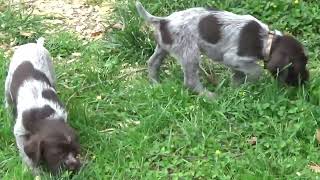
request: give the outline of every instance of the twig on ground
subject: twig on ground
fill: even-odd
[[[129,72],[115,78],[118,80],[133,74],[143,71],[147,70],[147,68],[139,68],[141,69],[137,69],[133,71]]]

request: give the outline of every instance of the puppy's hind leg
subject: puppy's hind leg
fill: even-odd
[[[159,83],[159,73],[160,67],[163,62],[164,58],[167,56],[168,52],[164,50],[164,49],[159,46],[161,45],[157,45],[155,50],[152,56],[149,58],[148,63],[148,68],[149,78],[152,83]]]
[[[185,58],[181,60],[182,65],[184,74],[184,85],[189,89],[192,91],[209,98],[214,98],[215,96],[215,94],[214,93],[209,91],[203,87],[202,83],[200,82],[199,71],[200,53],[195,53],[195,55],[185,56]]]

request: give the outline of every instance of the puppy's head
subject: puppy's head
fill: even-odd
[[[309,78],[309,73],[306,66],[308,59],[306,55],[303,47],[301,43],[292,37],[287,35],[277,37],[273,45],[270,58],[267,64],[267,69],[271,72],[273,76],[277,77],[280,81],[285,83],[289,85],[296,86],[305,83]]]
[[[76,137],[74,130],[67,124],[61,119],[37,119],[37,117],[33,117],[29,123],[25,124],[27,128],[31,125],[33,126],[31,129],[31,134],[27,140],[24,146],[24,150],[28,157],[32,159],[35,164],[39,164],[40,162],[44,162],[48,167],[51,172],[55,174],[59,172],[60,169],[65,168],[72,171],[78,170],[80,167],[80,161],[78,158],[80,151],[80,146]],[[30,117],[34,116],[34,112]],[[28,114],[32,114],[32,112]]]

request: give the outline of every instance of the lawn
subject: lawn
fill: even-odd
[[[304,86],[298,88],[286,87],[279,84],[266,72],[261,80],[253,84],[245,84],[238,88],[231,87],[229,70],[223,67],[205,60],[203,64],[208,71],[214,72],[219,84],[214,85],[203,75],[202,82],[211,90],[218,94],[217,100],[208,100],[195,95],[184,88],[181,67],[171,58],[167,59],[161,74],[161,84],[154,86],[149,83],[146,70],[146,61],[153,52],[155,45],[151,30],[147,28],[137,14],[132,0],[117,0],[114,5],[116,9],[112,18],[114,22],[121,22],[125,28],[107,33],[103,39],[88,42],[71,32],[45,33],[48,28],[43,20],[49,17],[35,16],[22,8],[17,10],[5,5],[4,0],[0,0],[0,44],[18,45],[33,41],[40,36],[46,37],[46,46],[53,56],[58,79],[58,93],[65,104],[69,113],[69,122],[78,132],[82,146],[82,155],[84,165],[80,172],[71,175],[67,171],[59,177],[53,177],[49,174],[44,174],[41,179],[245,179],[319,179],[320,175],[310,169],[309,165],[320,164],[320,147],[316,138],[316,131],[320,126],[320,69],[318,65],[320,61],[320,3],[315,1],[283,0],[262,1],[254,0],[180,0],[142,1],[146,8],[156,15],[167,15],[175,11],[197,6],[214,7],[242,14],[251,14],[274,28],[293,35],[305,45],[309,56],[310,82]],[[12,131],[14,122],[2,104],[0,108],[0,179],[7,180],[33,179],[31,173],[26,170],[19,156]],[[7,50],[0,49],[0,92],[4,92],[4,83],[10,57]],[[31,31],[35,33],[30,36],[21,35],[20,31]],[[88,1],[92,3],[101,4],[101,0]],[[257,138],[255,143],[249,140]],[[1,101],[4,93],[0,93]]]

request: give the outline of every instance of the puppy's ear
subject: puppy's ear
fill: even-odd
[[[278,71],[280,71],[284,69],[290,63],[289,56],[284,53],[280,52],[277,52],[273,53],[268,63],[267,64],[267,69],[274,75],[276,75]]]
[[[25,144],[24,146],[24,150],[27,156],[31,159],[32,159],[33,163],[36,163],[34,164],[38,165],[41,159],[42,149],[42,143],[41,138],[37,135],[32,135],[29,139]]]
[[[54,113],[55,111],[48,105],[46,105],[40,108],[33,108],[22,113],[23,120],[23,124],[27,130],[32,131],[36,130],[39,125],[40,121],[48,117]]]

